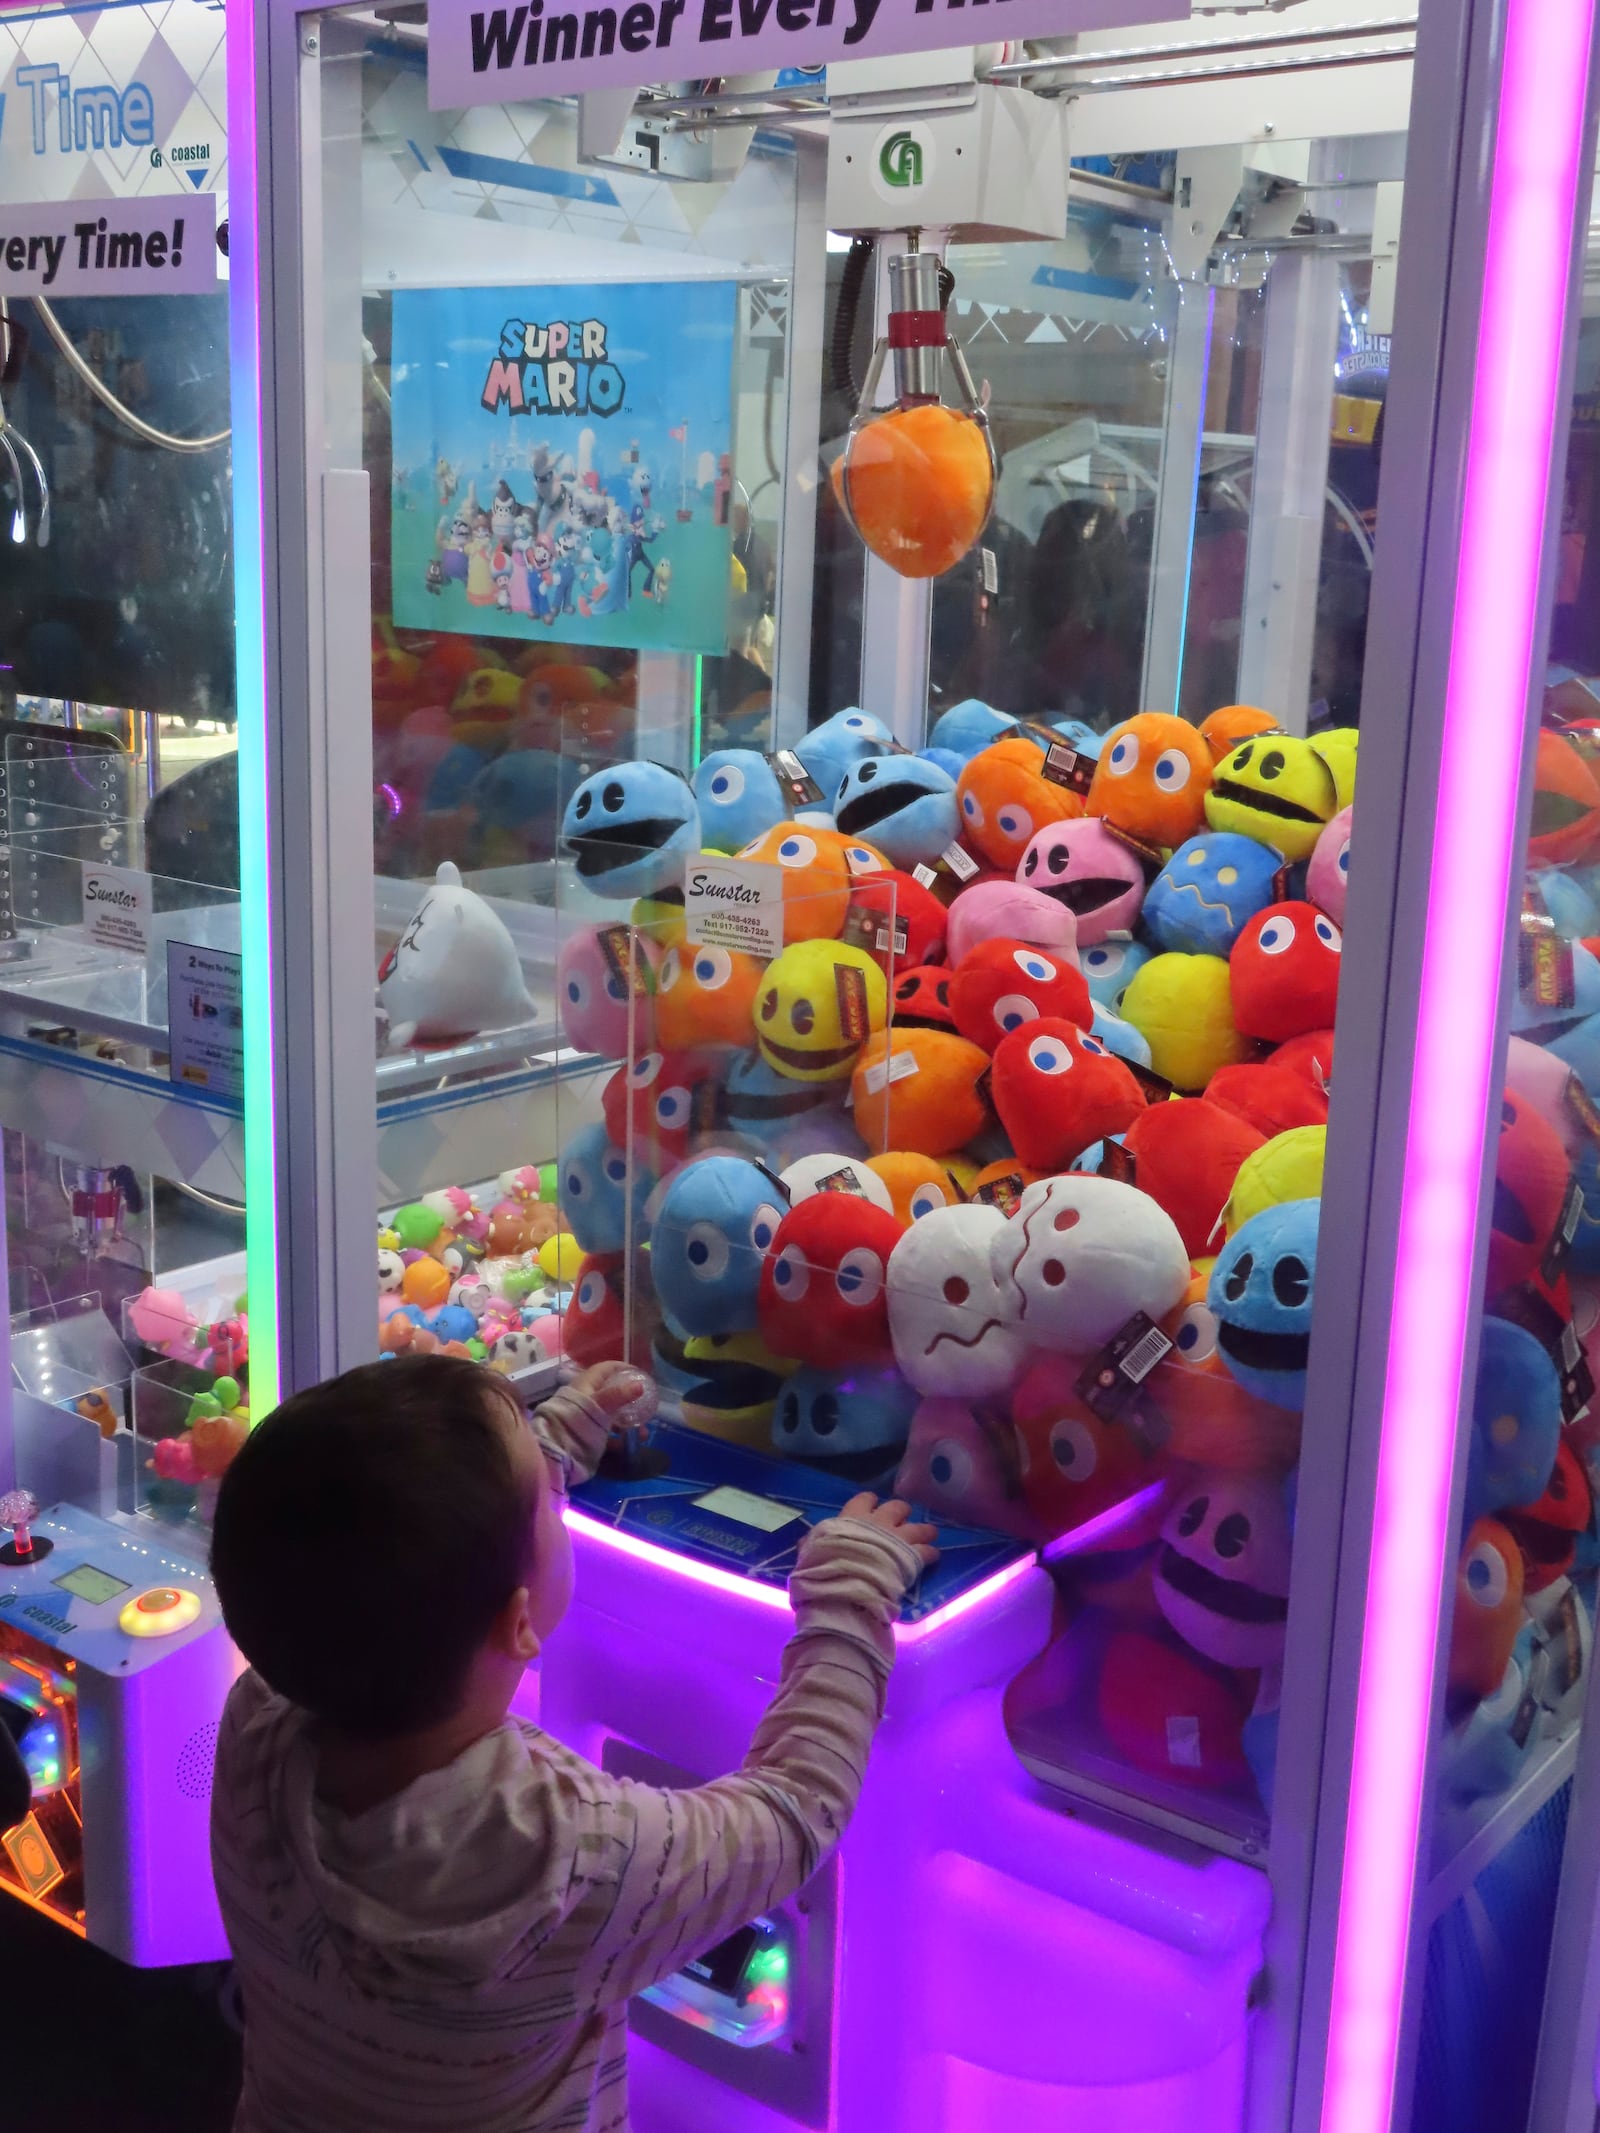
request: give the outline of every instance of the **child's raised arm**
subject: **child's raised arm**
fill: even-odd
[[[807,1536],[789,1585],[797,1626],[784,1654],[781,1683],[738,1773],[693,1789],[673,1791],[602,1779],[594,1879],[586,1893],[593,1939],[577,1978],[579,2003],[607,2006],[669,1976],[686,1961],[801,1887],[840,1838],[857,1801],[894,1654],[892,1626],[903,1594],[935,1552],[932,1527],[910,1526],[906,1506],[863,1496]]]

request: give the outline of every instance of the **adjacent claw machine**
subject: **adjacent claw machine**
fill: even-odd
[[[10,9],[0,19],[0,1091],[7,1310],[5,1421],[0,1446],[0,1721],[29,1775],[28,1813],[0,1834],[0,1888],[133,1963],[213,1959],[225,1952],[208,1872],[207,1815],[215,1724],[235,1665],[206,1575],[207,1511],[221,1472],[274,1385],[270,1291],[251,1312],[245,1145],[241,889],[259,850],[241,816],[234,621],[225,18],[198,0],[171,6]]]
[[[619,1775],[682,1783],[735,1764],[777,1676],[798,1541],[861,1486],[907,1494],[940,1522],[943,1558],[905,1602],[885,1720],[856,1821],[803,1895],[645,1994],[634,2011],[633,2119],[643,2128],[1325,2128],[1374,2133],[1440,2106],[1428,2063],[1475,2064],[1497,1877],[1551,1877],[1593,1641],[1582,1227],[1596,1113],[1583,1051],[1592,735],[1567,698],[1539,725],[1545,504],[1564,380],[1594,30],[1588,0],[1424,0],[1414,22],[1368,5],[1198,15],[1174,0],[1007,1],[1005,41],[971,45],[967,16],[921,4],[243,6],[231,54],[240,548],[270,739],[259,1057],[296,1097],[268,1113],[285,1383],[388,1352],[467,1352],[535,1396],[568,1368],[621,1356],[651,1374],[655,1415],[573,1498],[580,1598],[541,1666],[541,1721]],[[1499,2127],[1525,2109],[1543,1965],[1531,1917],[1500,2004]]]

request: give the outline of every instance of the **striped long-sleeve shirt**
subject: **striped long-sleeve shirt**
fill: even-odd
[[[246,2010],[245,2080],[235,2133],[626,2133],[625,2000],[800,1887],[838,1839],[856,1802],[893,1655],[892,1621],[918,1561],[905,1541],[861,1520],[831,1520],[808,1536],[790,1587],[797,1622],[775,1695],[738,1773],[695,1789],[666,1791],[608,1777],[538,1729],[509,1719],[454,1759],[368,1812],[347,1817],[317,1798],[315,1748],[307,1716],[246,1672],[231,1691],[219,1739],[213,1798],[213,1862]]]

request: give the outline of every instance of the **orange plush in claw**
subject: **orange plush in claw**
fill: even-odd
[[[1016,737],[1003,739],[982,750],[967,763],[958,781],[959,836],[963,844],[998,870],[1013,877],[1034,833],[1053,822],[1074,818],[1084,811],[1081,799],[1065,787],[1046,780],[1041,773],[1042,753],[1032,740]]]
[[[988,518],[993,496],[993,471],[985,436],[969,415],[936,403],[892,408],[859,428],[832,470],[833,491],[867,547],[904,578],[921,579],[940,576],[969,552]]]
[[[1111,731],[1104,742],[1086,804],[1086,813],[1105,819],[1111,826],[1156,847],[1174,848],[1198,831],[1204,819],[1204,801],[1212,783],[1213,757],[1203,737],[1186,720],[1169,714],[1142,712]]]
[[[1529,854],[1531,864],[1560,865],[1579,859],[1587,853],[1600,831],[1600,785],[1575,747],[1560,735],[1545,728],[1538,734]]]
[[[1229,705],[1212,712],[1201,724],[1199,730],[1206,743],[1214,763],[1219,763],[1241,742],[1260,734],[1280,730],[1280,721],[1271,713],[1258,707],[1243,705]]]

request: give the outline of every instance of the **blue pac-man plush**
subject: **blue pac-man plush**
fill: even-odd
[[[1483,1319],[1466,1474],[1463,1531],[1484,1515],[1533,1503],[1544,1493],[1557,1457],[1562,1419],[1560,1377],[1543,1343],[1521,1326],[1489,1314]]]
[[[571,766],[557,754],[538,748],[511,748],[489,764],[472,786],[469,797],[484,827],[548,837],[548,824],[559,805],[563,791],[572,787],[574,780],[566,774]]]
[[[1150,1068],[1152,1061],[1151,1049],[1146,1037],[1133,1025],[1096,1002],[1091,1032],[1111,1054],[1139,1067]]]
[[[910,871],[920,864],[933,864],[955,840],[959,823],[955,781],[935,763],[910,755],[885,755],[859,762],[842,777],[833,796],[836,827],[847,837],[865,839],[896,866]]]
[[[930,762],[942,769],[954,780],[959,781],[966,759],[951,749],[931,745],[916,752],[919,759]]]
[[[895,1370],[856,1369],[839,1374],[804,1366],[790,1378],[777,1398],[772,1420],[772,1445],[784,1457],[814,1465],[865,1487],[888,1483],[906,1443],[919,1396]]]
[[[976,698],[968,698],[942,712],[935,721],[928,738],[930,747],[951,753],[965,763],[1015,726],[1014,718],[998,711]]]
[[[679,877],[684,860],[701,846],[698,811],[691,785],[677,772],[654,762],[632,761],[598,771],[581,782],[567,804],[562,821],[562,838],[575,854],[577,875],[596,895],[622,900],[651,895]]]
[[[795,743],[792,751],[818,786],[822,796],[820,804],[829,807],[840,782],[853,765],[892,746],[892,735],[880,720],[856,707],[848,707],[815,727]]]
[[[1151,957],[1153,951],[1144,944],[1115,934],[1079,951],[1079,963],[1094,1004],[1118,1015],[1123,994],[1136,974]]]
[[[1246,1221],[1229,1239],[1213,1267],[1206,1300],[1217,1321],[1217,1347],[1228,1370],[1245,1390],[1274,1405],[1294,1412],[1304,1404],[1321,1200],[1305,1199],[1274,1204]]]
[[[1237,833],[1215,832],[1198,834],[1176,848],[1147,892],[1141,914],[1143,925],[1165,951],[1226,957],[1245,924],[1274,900],[1273,890],[1280,863],[1272,849]]]
[[[671,1177],[656,1209],[650,1260],[656,1293],[669,1326],[686,1337],[755,1330],[761,1263],[789,1203],[784,1187],[767,1170],[744,1157],[712,1154],[687,1163]]]
[[[631,1166],[623,1150],[610,1141],[603,1121],[582,1126],[568,1141],[559,1158],[559,1206],[584,1254],[612,1254],[643,1243],[646,1235],[645,1203],[656,1182],[654,1173],[635,1158]]]
[[[789,816],[779,781],[766,758],[754,750],[724,749],[705,756],[693,775],[693,790],[698,805],[702,843],[711,851],[733,854]]]

